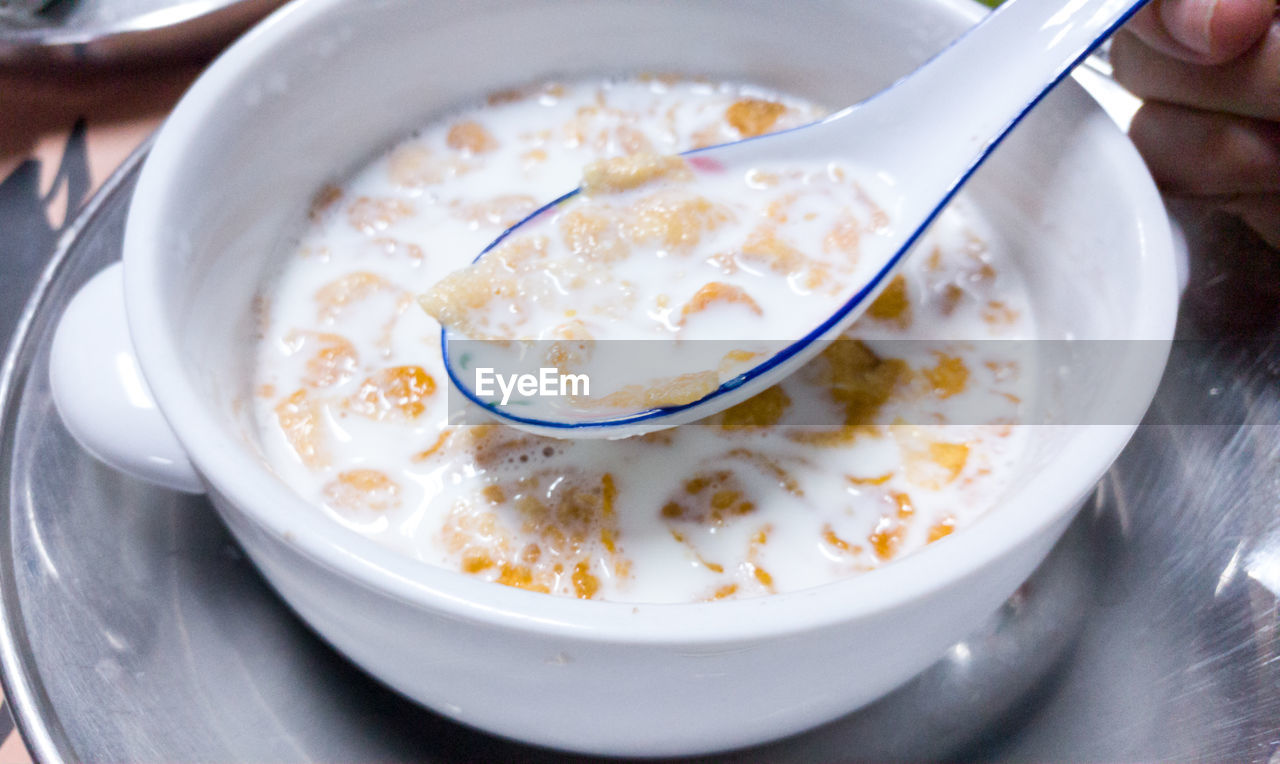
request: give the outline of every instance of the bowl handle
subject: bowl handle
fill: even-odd
[[[156,405],[141,371],[131,342],[125,314],[121,263],[115,263],[96,275],[79,290],[62,315],[54,335],[50,360],[50,378],[53,401],[66,427],[84,449],[113,468],[166,488],[189,493],[203,493],[206,489],[173,432]]]

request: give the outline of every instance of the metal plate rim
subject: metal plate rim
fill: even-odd
[[[50,727],[56,726],[56,711],[50,707],[37,673],[29,668],[31,657],[21,648],[28,638],[16,591],[11,589],[15,584],[15,577],[9,569],[15,561],[10,549],[11,537],[8,533],[12,519],[9,495],[12,488],[7,459],[0,459],[0,484],[10,489],[0,493],[0,520],[6,537],[0,544],[0,683],[17,729],[34,761],[40,764],[57,764],[76,760],[66,735]],[[22,357],[29,351],[29,332],[50,288],[61,272],[82,231],[97,217],[114,194],[141,165],[153,140],[149,137],[113,172],[79,212],[60,236],[27,301],[7,345],[0,367],[0,425],[7,425],[16,416],[22,383],[31,370],[21,366]],[[13,427],[0,426],[0,456],[10,450]]]

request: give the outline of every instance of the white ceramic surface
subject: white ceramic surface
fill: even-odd
[[[375,676],[445,715],[493,732],[549,746],[602,753],[655,755],[711,751],[767,740],[818,724],[875,699],[920,671],[997,607],[1041,560],[1132,432],[1132,426],[1040,426],[1010,495],[974,526],[872,574],[793,594],[710,604],[636,606],[556,598],[489,584],[401,557],[323,518],[272,475],[260,459],[248,417],[253,296],[301,223],[315,188],[351,170],[428,118],[488,90],[554,75],[673,71],[749,80],[828,103],[854,103],[909,71],[979,19],[982,9],[967,0],[835,0],[798,4],[756,0],[560,0],[467,2],[304,0],[285,7],[237,43],[200,78],[167,121],[144,168],[130,212],[125,242],[124,299],[137,360],[159,409],[133,406],[133,424],[72,423],[72,431],[109,462],[184,488],[185,466],[135,458],[156,451],[161,411],[228,526],[282,597],[326,639]],[[972,181],[971,192],[1000,224],[1005,245],[1018,252],[1046,337],[1166,340],[1172,336],[1177,284],[1169,228],[1159,197],[1128,141],[1084,93],[1070,83],[1051,95]],[[1048,415],[1083,422],[1127,391],[1133,422],[1153,394],[1162,369],[1147,353],[1078,366],[1070,380],[1045,380],[1053,395]],[[75,384],[58,383],[60,410],[70,419],[118,416],[107,403],[80,406]],[[113,374],[67,361],[53,367],[108,386]],[[89,332],[59,340],[63,358],[104,339]],[[85,433],[116,432],[99,443]]]
[[[51,347],[50,380],[55,401],[63,421],[79,443],[98,458],[131,475],[177,491],[200,494],[204,489],[196,472],[155,403],[132,348],[124,309],[122,266],[118,262],[100,272],[80,290],[61,318]]]

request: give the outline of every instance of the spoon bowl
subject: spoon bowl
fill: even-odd
[[[441,336],[445,367],[455,388],[472,403],[505,423],[548,437],[621,438],[700,420],[742,402],[784,379],[817,355],[860,317],[888,284],[897,267],[935,219],[1013,128],[1077,65],[1150,0],[1010,0],[937,56],[879,94],[810,125],[683,153],[696,185],[716,176],[740,176],[756,167],[792,164],[815,166],[835,160],[858,169],[858,178],[874,180],[874,204],[885,210],[891,223],[859,257],[857,268],[839,293],[817,301],[805,298],[808,321],[789,335],[761,340],[758,327],[743,322],[720,338],[729,348],[754,344],[747,360],[713,383],[672,401],[640,395],[603,413],[534,396],[500,400],[481,389],[481,369],[508,371],[512,380],[546,357],[515,337],[477,339],[445,324]],[[621,380],[645,373],[664,379],[682,379],[673,358],[711,355],[705,346],[666,341],[657,352],[636,353],[629,347],[596,364]],[[564,210],[584,202],[581,188],[568,192],[506,231],[477,257],[473,269],[501,246],[532,236]],[[652,368],[655,358],[672,368],[655,376]],[[630,368],[641,358],[649,370]]]

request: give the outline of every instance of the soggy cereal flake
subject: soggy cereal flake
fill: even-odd
[[[718,587],[708,600],[709,601],[721,600],[731,598],[737,593],[739,588],[737,584],[731,583]]]
[[[844,425],[855,426],[872,424],[879,410],[908,378],[908,368],[904,361],[896,359],[881,359],[864,343],[858,340],[838,339],[820,353],[823,364],[820,368],[819,379],[827,388],[832,399],[844,408]]]
[[[900,326],[905,327],[910,324],[910,303],[907,291],[906,282],[903,276],[897,274],[867,309],[867,315],[878,320],[894,322]]]
[[[785,274],[798,272],[807,264],[808,258],[794,246],[782,240],[779,236],[776,226],[763,224],[752,232],[743,246],[741,256],[745,259],[764,263],[776,273]]]
[[[446,138],[446,143],[450,148],[472,154],[484,154],[492,152],[499,148],[500,144],[494,136],[481,124],[470,119],[456,124],[450,129]]]
[[[971,449],[967,443],[956,443],[934,439],[928,430],[917,426],[895,426],[890,428],[900,448],[906,477],[910,483],[931,490],[938,490],[957,480],[967,465]]]
[[[594,478],[573,469],[563,474],[539,468],[518,477],[502,477],[479,490],[483,504],[467,502],[456,504],[445,527],[446,544],[460,559],[460,567],[464,572],[489,576],[498,583],[536,591],[561,593],[586,599],[596,598],[600,588],[600,577],[596,571],[615,579],[627,577],[631,563],[623,556],[617,543],[618,529],[614,506],[618,492],[612,474],[606,472]],[[525,540],[518,544],[512,540],[518,537]]]
[[[984,362],[984,367],[991,373],[992,377],[995,382],[1008,382],[1012,380],[1016,380],[1019,374],[1020,367],[1017,361],[1007,360],[989,360]]]
[[[404,200],[392,198],[373,198],[365,196],[356,199],[348,209],[347,214],[349,224],[358,231],[371,235],[384,231],[397,222],[414,214],[414,207]]]
[[[383,472],[370,469],[358,469],[342,472],[325,486],[324,493],[326,503],[335,509],[352,511],[357,510],[381,512],[394,508],[400,504],[400,487]]]
[[[946,471],[948,475],[948,482],[956,479],[963,470],[967,462],[970,450],[968,445],[960,443],[934,442],[929,445],[929,455],[932,460]]]
[[[899,520],[889,515],[881,516],[876,526],[867,538],[868,542],[878,558],[886,562],[895,557],[905,536],[906,528]]]
[[[732,350],[725,354],[721,359],[717,367],[717,371],[722,379],[729,379],[744,371],[751,362],[762,357],[762,353],[754,351],[738,350]]]
[[[780,174],[772,171],[768,171],[758,168],[753,168],[747,171],[746,178],[747,185],[751,188],[760,190],[777,187],[782,181]]]
[[[700,473],[684,481],[680,492],[675,494],[665,503],[662,513],[667,519],[702,527],[706,526],[721,527],[735,518],[751,514],[756,510],[756,506],[736,472],[729,470],[716,470]]]
[[[858,477],[850,475],[846,475],[846,479],[853,485],[858,486],[877,486],[887,484],[893,477],[893,472],[887,473],[871,477]]]
[[[752,137],[761,135],[770,131],[779,119],[786,111],[786,106],[781,103],[753,98],[747,98],[735,102],[726,110],[725,119],[744,137]]]
[[[689,144],[692,149],[706,148],[731,141],[730,130],[725,129],[721,123],[712,123],[694,132],[690,138]]]
[[[526,169],[531,169],[536,166],[548,161],[549,156],[546,150],[539,148],[535,148],[526,152],[521,156]]]
[[[659,407],[683,405],[699,400],[717,389],[720,383],[718,374],[712,370],[705,372],[694,372],[662,380],[650,385],[644,392],[644,406],[649,407]]]
[[[644,132],[626,125],[620,125],[614,129],[613,141],[619,151],[628,156],[653,155],[655,148]]]
[[[954,284],[947,284],[943,289],[942,298],[940,302],[940,312],[945,316],[949,316],[953,314],[967,295],[966,291],[960,287]]]
[[[471,223],[501,229],[506,229],[521,221],[538,209],[538,201],[526,194],[503,194],[487,200],[466,205],[460,211],[461,217]]]
[[[970,375],[969,369],[961,357],[946,354],[937,353],[937,362],[934,367],[923,370],[924,377],[928,380],[934,394],[941,398],[948,398],[961,393],[967,388]]]
[[[792,209],[801,196],[798,192],[789,192],[775,199],[768,204],[764,211],[765,216],[775,223],[784,224],[790,222]]]
[[[712,231],[733,220],[733,213],[722,205],[718,205],[703,197],[674,196],[666,194],[658,194],[641,200],[630,211],[627,221],[630,238],[637,243],[660,242],[663,249],[669,252],[690,250],[698,245],[704,233]]]
[[[839,536],[831,524],[828,523],[823,525],[822,535],[823,541],[833,548],[843,553],[852,555],[857,553],[861,550]]]
[[[752,538],[747,553],[747,562],[742,566],[763,589],[767,594],[776,592],[773,575],[762,566],[760,560],[763,548],[768,543],[769,535],[773,530],[772,524],[766,524],[760,528]]]
[[[602,396],[595,396],[583,404],[600,409],[624,409],[641,410],[682,405],[699,400],[717,389],[720,385],[718,372],[704,371],[648,380],[643,384],[629,385]]]
[[[585,260],[607,263],[625,258],[630,252],[630,248],[621,231],[621,218],[615,211],[608,209],[590,209],[574,208],[564,213],[559,224],[559,230],[569,251]]]
[[[340,385],[354,376],[359,364],[359,355],[353,343],[339,334],[292,330],[283,338],[291,354],[304,353],[308,355],[302,380],[309,387],[324,388]]]
[[[378,293],[401,294],[400,290],[382,277],[368,271],[356,271],[336,279],[317,290],[315,300],[319,307],[318,316],[321,321],[332,321],[340,316],[344,310],[353,304],[365,300]]]
[[[384,369],[364,380],[359,389],[347,402],[351,410],[363,416],[380,421],[389,418],[411,420],[420,417],[426,410],[426,401],[434,392],[437,386],[434,380],[421,366],[398,366]]]
[[[514,533],[491,508],[481,509],[469,502],[459,500],[454,504],[441,530],[441,539],[445,548],[457,562],[458,569],[467,574],[481,576],[500,584],[542,593],[552,593],[555,582],[555,573],[541,568],[535,569],[527,560],[531,556],[513,540]]]
[[[742,305],[756,315],[761,315],[762,311],[759,305],[746,291],[739,287],[719,282],[709,282],[701,287],[681,309],[680,314],[681,325],[692,315],[706,310],[714,304],[719,303]]]
[[[407,143],[394,149],[387,159],[388,176],[394,184],[404,188],[420,188],[437,185],[467,173],[472,169],[467,163],[455,157],[439,157],[428,147],[418,143]]]
[[[948,516],[929,528],[926,543],[932,543],[945,537],[952,534],[955,530],[956,526],[955,518]]]
[[[593,599],[600,588],[600,580],[590,572],[590,566],[585,560],[575,564],[572,580],[576,597],[583,599]]]
[[[791,400],[781,386],[775,385],[719,414],[724,428],[772,426],[779,422],[791,404]]]
[[[987,303],[983,310],[982,316],[984,321],[991,325],[1010,325],[1016,322],[1019,316],[1017,311],[1007,306],[1004,302],[996,300],[987,301]]]
[[[592,335],[581,320],[574,319],[559,326],[551,333],[557,339],[548,346],[544,356],[548,366],[564,371],[581,367],[590,359],[594,347]]]
[[[585,167],[581,186],[582,192],[589,195],[610,194],[635,189],[658,180],[683,182],[693,180],[693,173],[686,161],[681,156],[662,156],[646,153],[639,153],[626,156],[594,161]]]
[[[499,245],[475,265],[450,273],[418,298],[419,304],[425,312],[443,325],[453,327],[476,339],[494,338],[486,321],[476,319],[475,314],[496,299],[511,301],[521,294],[521,283],[512,273],[528,269],[529,262],[538,258],[545,252],[546,239],[539,237],[521,237]]]
[[[861,224],[850,212],[846,211],[835,218],[823,241],[824,252],[828,254],[841,254],[848,263],[854,263],[860,253],[861,237]]]
[[[321,433],[323,412],[322,405],[308,397],[307,391],[300,389],[279,403],[274,410],[278,425],[297,458],[307,467],[316,468],[325,466],[328,462],[329,458],[323,433]]]
[[[856,190],[858,200],[868,211],[870,215],[868,230],[874,233],[880,233],[887,232],[890,227],[890,218],[888,214],[865,190],[861,185],[855,182],[854,186]]]
[[[411,461],[417,463],[425,462],[443,453],[443,450],[456,431],[452,429],[447,429],[439,433],[432,445],[416,453],[411,457]]]
[[[911,518],[915,513],[915,507],[909,495],[905,493],[896,491],[890,493],[889,496],[893,501],[897,508],[897,516],[899,520],[906,520]]]

